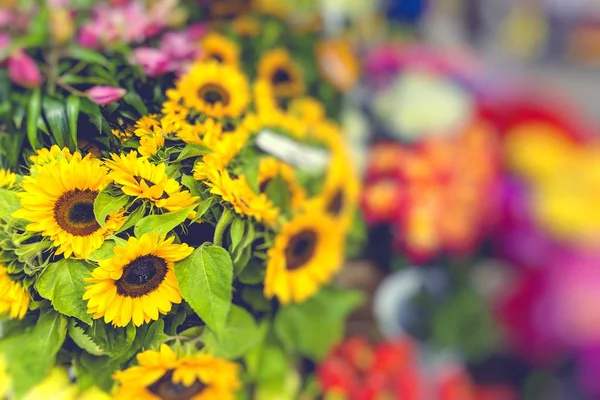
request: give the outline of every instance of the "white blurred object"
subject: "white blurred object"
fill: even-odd
[[[430,136],[448,136],[461,131],[471,121],[474,111],[473,102],[470,95],[457,84],[448,78],[423,71],[416,70],[402,73],[396,81],[386,90],[377,96],[374,101],[374,110],[377,117],[381,119],[394,134],[406,139],[416,139],[425,135]]]

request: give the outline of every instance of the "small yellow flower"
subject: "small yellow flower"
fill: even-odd
[[[240,50],[237,44],[222,35],[215,33],[210,33],[203,37],[201,44],[202,48],[202,55],[198,61],[205,62],[215,62],[220,64],[232,66],[237,68],[239,64],[239,54]]]
[[[0,264],[0,316],[6,315],[8,314],[11,319],[22,319],[25,315],[28,309],[30,298],[28,291],[19,283],[11,279],[5,266]]]
[[[0,188],[5,187],[3,188],[8,188],[14,186],[16,182],[16,174],[8,170],[0,168]]]

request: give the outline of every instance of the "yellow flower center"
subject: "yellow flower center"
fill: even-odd
[[[313,256],[317,247],[318,235],[313,229],[308,229],[300,232],[291,237],[285,250],[286,266],[287,270],[295,270],[305,265]]]
[[[100,226],[96,220],[93,210],[93,203],[99,192],[86,189],[84,190],[77,189],[66,192],[59,197],[54,207],[54,217],[57,223],[62,229],[71,234],[77,236],[88,236],[100,229]]]
[[[230,97],[228,93],[223,89],[223,87],[218,85],[209,83],[202,86],[198,89],[198,95],[202,100],[211,105],[218,103],[222,103],[226,107],[230,102]]]
[[[165,277],[167,272],[167,264],[164,259],[158,257],[153,255],[146,255],[137,258],[129,263],[124,269],[121,278],[115,282],[117,288],[117,292],[121,295],[129,297],[140,297],[155,290],[161,283]]]
[[[176,383],[172,381],[173,370],[168,370],[160,379],[148,387],[149,391],[164,400],[189,400],[203,391],[207,387],[204,383],[197,379],[190,387],[186,386],[181,383]]]

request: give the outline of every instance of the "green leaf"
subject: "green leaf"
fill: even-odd
[[[234,264],[234,276],[239,276],[243,271],[247,267],[252,255],[252,247],[240,247],[236,250],[235,255],[233,260]]]
[[[93,355],[101,355],[105,354],[104,352],[93,340],[86,332],[84,328],[80,327],[74,319],[70,319],[68,327],[68,333],[74,343],[82,349]]]
[[[17,398],[21,398],[24,394],[43,379],[55,365],[56,355],[64,342],[67,330],[67,318],[51,309],[46,309],[41,312],[37,322],[32,330],[0,341],[0,351],[8,361],[8,372],[12,378],[14,391]]]
[[[198,144],[187,144],[183,149],[179,155],[176,161],[181,161],[188,158],[197,157],[210,153],[212,150],[204,145]]]
[[[325,288],[312,298],[302,303],[289,305],[280,308],[275,318],[274,325],[275,332],[278,338],[290,351],[297,352],[316,361],[321,360],[326,354],[330,347],[343,338],[345,318],[363,301],[363,294],[359,292],[330,288]]]
[[[148,114],[148,110],[141,98],[135,91],[128,90],[123,99],[125,102],[135,108],[140,115],[144,115]]]
[[[87,115],[90,121],[96,128],[100,132],[102,131],[103,121],[103,117],[100,110],[99,106],[87,98],[83,98],[80,102],[81,111]]]
[[[279,174],[269,182],[265,191],[270,200],[279,208],[283,210],[288,209],[291,200],[291,196],[289,186],[285,180]]]
[[[213,197],[209,197],[201,202],[198,208],[196,215],[196,219],[200,219],[218,202],[217,198]]]
[[[41,296],[51,301],[54,308],[61,313],[68,316],[74,317],[88,324],[92,323],[91,315],[87,313],[87,306],[82,297],[85,292],[85,286],[84,279],[92,275],[84,262],[71,259],[64,259],[54,263],[50,264],[39,277],[34,286]]]
[[[185,221],[190,213],[196,206],[192,206],[181,210],[160,215],[151,215],[143,218],[136,223],[134,230],[135,236],[139,238],[142,235],[148,233],[158,233],[159,235],[166,234]]]
[[[111,214],[117,212],[125,206],[129,200],[129,197],[127,195],[123,195],[116,197],[109,192],[108,188],[99,193],[96,198],[94,202],[93,209],[96,219],[101,226],[105,225],[107,217]]]
[[[74,370],[78,385],[83,390],[95,386],[107,392],[110,392],[114,384],[112,377],[113,373],[122,368],[122,361],[110,358],[109,356],[96,356],[82,351],[74,361]]]
[[[232,294],[233,264],[230,257],[226,250],[221,247],[203,244],[184,260],[175,264],[175,272],[182,296],[190,305],[195,312],[200,316],[213,332],[220,333],[226,324],[228,314],[231,306]]]
[[[136,328],[131,324],[124,328],[113,327],[104,323],[102,320],[95,320],[92,324],[91,328],[86,331],[87,333],[98,346],[107,354],[114,358],[118,358],[131,352],[132,345],[136,337]]]
[[[66,104],[67,115],[70,133],[71,142],[76,148],[77,144],[77,126],[79,114],[80,104],[80,98],[71,94],[67,99]]]
[[[236,359],[242,357],[254,347],[259,344],[261,337],[261,332],[252,315],[242,308],[235,305],[231,307],[224,329],[220,332],[216,333],[210,329],[205,332],[203,339],[204,343],[211,352],[215,356],[227,359]]]
[[[198,182],[192,176],[183,174],[181,178],[181,182],[185,187],[189,189],[192,196],[197,196],[201,198],[202,198],[202,195],[199,189]]]
[[[105,240],[101,247],[95,251],[90,254],[87,258],[88,261],[98,262],[106,259],[114,257],[114,247],[118,244],[113,240]]]
[[[244,284],[255,285],[259,284],[263,282],[265,278],[265,269],[263,264],[256,261],[252,261],[243,269],[237,278],[240,282]]]
[[[0,188],[0,219],[8,217],[12,215],[12,213],[16,211],[21,208],[20,200],[16,193],[12,191],[5,189]]]
[[[144,215],[146,210],[146,206],[141,206],[136,209],[130,214],[125,222],[121,228],[116,232],[117,234],[121,232],[125,231],[135,225]]]
[[[56,142],[60,147],[64,147],[69,134],[69,127],[68,120],[64,104],[60,101],[50,97],[46,96],[43,99],[43,109],[45,118]]]
[[[38,120],[41,115],[41,94],[40,89],[36,89],[32,94],[29,103],[27,113],[27,136],[32,149],[37,149],[37,130]]]
[[[90,64],[96,64],[108,67],[112,66],[108,59],[98,52],[90,49],[74,45],[71,45],[68,50],[68,56],[79,61],[83,61]]]

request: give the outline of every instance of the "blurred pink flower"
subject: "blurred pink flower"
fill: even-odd
[[[85,91],[89,99],[96,103],[100,105],[107,105],[116,101],[122,98],[126,94],[126,90],[122,88],[113,87],[109,86],[95,86]]]
[[[138,43],[157,35],[164,29],[168,22],[169,11],[174,7],[173,0],[159,2],[148,10],[143,1],[114,1],[110,4],[100,3],[94,7],[91,19],[84,23],[78,35],[78,41],[80,45],[95,48],[107,47],[119,42],[128,43]]]
[[[8,9],[0,9],[0,27],[3,27],[8,26],[13,18],[13,13]]]
[[[159,76],[168,72],[171,70],[171,61],[166,53],[160,50],[149,47],[138,47],[133,51],[134,59],[137,64],[140,64],[148,76],[154,77]]]
[[[160,44],[160,50],[169,57],[176,60],[193,59],[198,50],[199,46],[195,44],[189,37],[187,32],[182,31],[180,32],[167,32],[162,36]]]
[[[25,87],[34,88],[41,86],[42,79],[40,71],[34,60],[21,50],[18,50],[9,57],[8,62],[8,75],[12,82]]]
[[[194,23],[187,27],[186,31],[187,37],[188,35],[189,40],[196,40],[200,39],[204,36],[209,32],[209,28],[207,24],[203,23]]]

